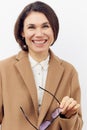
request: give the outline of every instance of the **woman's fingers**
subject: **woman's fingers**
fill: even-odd
[[[63,114],[67,116],[65,117],[70,117],[71,116],[77,112],[80,106],[81,105],[77,103],[77,101],[72,98],[70,98],[67,96],[63,98],[61,102],[60,106],[62,113]]]

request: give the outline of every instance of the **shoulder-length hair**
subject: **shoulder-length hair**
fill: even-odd
[[[44,14],[48,20],[52,28],[54,36],[54,42],[53,41],[52,46],[55,41],[56,41],[58,35],[59,29],[59,21],[57,16],[53,9],[48,5],[45,3],[39,1],[35,1],[37,2],[34,2],[30,4],[29,4],[26,6],[25,7],[20,14],[17,19],[14,27],[14,35],[16,40],[22,49],[22,50],[27,51],[28,51],[28,46],[26,44],[25,40],[22,36],[23,29],[24,23],[24,21],[29,14],[30,12],[34,11],[39,12]]]

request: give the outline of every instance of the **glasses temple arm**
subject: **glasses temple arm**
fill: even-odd
[[[39,88],[40,88],[45,91],[52,96],[53,96],[56,101],[60,104],[60,101],[55,97],[56,96],[52,94],[52,93],[45,89],[39,86]]]
[[[27,121],[37,130],[38,130],[36,126],[34,125],[33,124],[28,118],[25,113],[22,107],[20,105],[20,108]]]

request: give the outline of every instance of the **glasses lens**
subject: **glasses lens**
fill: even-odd
[[[47,121],[43,122],[40,126],[40,130],[44,130],[52,123],[50,121]]]
[[[54,119],[58,116],[60,116],[58,115],[62,112],[61,111],[58,107],[52,114],[52,119]]]

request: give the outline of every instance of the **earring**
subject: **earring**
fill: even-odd
[[[26,43],[24,46],[23,44],[23,48],[26,49],[27,47]]]

